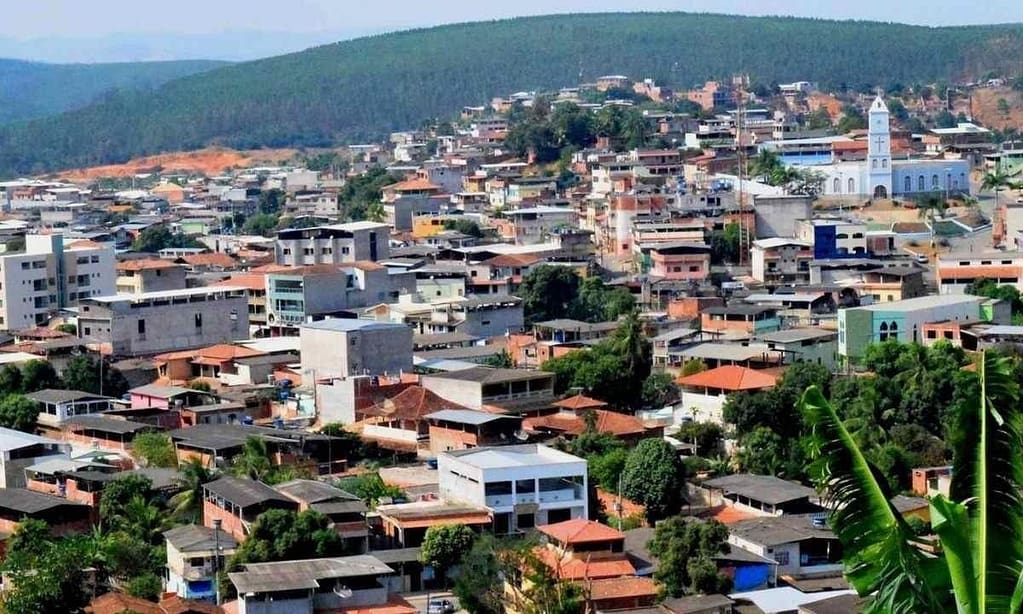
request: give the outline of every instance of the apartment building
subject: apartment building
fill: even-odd
[[[113,294],[115,289],[114,252],[112,247],[84,240],[66,243],[62,234],[46,235],[26,235],[25,240],[26,250],[22,253],[0,256],[0,330],[20,330],[44,324],[61,309],[79,304],[82,299]]]
[[[575,210],[569,207],[547,206],[536,206],[503,211],[505,218],[508,222],[506,238],[514,240],[518,245],[540,243],[546,240],[555,229],[563,227],[572,227],[576,226],[577,214]]]
[[[442,398],[467,408],[480,410],[485,405],[522,409],[548,407],[554,400],[554,378],[552,373],[519,369],[499,369],[480,366],[467,369],[444,373],[437,373],[421,376],[421,385]]]
[[[308,371],[316,377],[344,377],[366,373],[374,375],[391,374],[412,370],[412,329],[406,325],[355,319],[329,319],[302,325],[300,332],[300,343],[303,371]]]
[[[502,534],[568,520],[588,518],[587,483],[588,478],[586,460],[543,445],[529,444],[486,448],[476,448],[443,452],[438,457],[439,489],[443,498],[485,508],[492,512],[495,533]]]
[[[777,238],[759,239],[754,241],[751,249],[752,277],[758,281],[768,283],[808,283],[810,276],[810,265],[814,261],[813,244],[803,240],[779,237]]]
[[[389,227],[385,224],[364,221],[301,229],[292,229],[279,231],[277,236],[276,253],[276,263],[291,266],[301,265],[350,263],[358,261],[377,261],[389,258]]]
[[[118,356],[144,355],[206,346],[245,339],[249,337],[248,305],[247,290],[236,287],[210,287],[126,295],[111,295],[86,299],[79,307],[79,336],[100,345],[102,349]]]

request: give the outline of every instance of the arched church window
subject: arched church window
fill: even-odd
[[[925,178],[923,175],[919,175],[918,180],[918,188],[917,186],[918,191],[923,191],[926,189],[925,186]]]
[[[898,324],[893,321],[889,327],[889,335],[891,339],[897,339],[898,331]]]
[[[886,322],[882,322],[879,328],[879,338],[882,342],[888,340],[888,326]]]
[[[935,190],[939,189],[940,185],[939,180],[939,176],[935,173],[932,177],[931,181],[932,185],[932,189]]]
[[[888,160],[886,159],[882,159],[881,163],[882,167],[882,169],[887,169],[888,167]]]
[[[849,178],[847,184],[847,192],[851,194],[855,193],[855,183],[853,178]]]
[[[833,192],[836,193],[841,193],[841,182],[839,178],[834,178],[833,183]]]
[[[879,160],[876,159],[872,160],[872,168],[875,169],[876,169],[878,165],[878,161]]]
[[[912,181],[911,177],[907,176],[904,179],[904,192],[908,192],[907,193],[912,191]]]

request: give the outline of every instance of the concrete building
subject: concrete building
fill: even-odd
[[[798,221],[813,218],[812,198],[807,196],[754,196],[755,222],[755,238],[762,239],[781,237],[796,237],[798,230]]]
[[[22,488],[26,486],[25,468],[45,460],[56,458],[69,458],[72,444],[6,428],[0,428],[0,489]]]
[[[117,356],[145,355],[205,346],[248,338],[249,334],[247,291],[243,288],[211,287],[127,295],[114,295],[91,298],[82,302],[79,312],[79,334],[82,338],[99,344],[101,348]]]
[[[1010,319],[1010,306],[1001,301],[969,295],[938,295],[838,310],[838,350],[841,357],[854,362],[862,357],[868,345],[889,340],[905,342],[922,343],[924,338],[922,329],[925,324],[946,321],[981,321],[1006,324]]]
[[[831,371],[835,368],[838,349],[837,340],[838,332],[817,328],[794,328],[761,334],[756,337],[757,341],[766,345],[767,349],[782,353],[784,362],[789,364],[800,361],[814,363],[825,366]]]
[[[501,534],[528,529],[535,526],[588,517],[587,483],[587,469],[585,460],[543,445],[530,444],[443,452],[438,457],[439,486],[441,497],[489,509],[493,515],[495,532]]]
[[[217,569],[223,570],[227,560],[237,551],[238,543],[229,533],[222,531],[218,535],[210,528],[194,525],[184,525],[164,532],[166,546],[167,592],[175,593],[185,599],[191,599],[212,601],[216,599],[215,574]]]
[[[795,577],[834,575],[842,571],[842,552],[840,543],[821,516],[815,515],[782,515],[770,517],[759,517],[739,521],[729,525],[729,543],[734,548],[738,548],[775,561],[777,577],[788,575]]]
[[[755,391],[773,388],[777,382],[776,376],[749,368],[733,365],[725,365],[680,378],[676,380],[682,391],[680,404],[674,411],[674,423],[680,423],[686,420],[724,425],[723,408],[727,401],[729,395],[745,391]]]
[[[0,256],[0,330],[18,330],[44,324],[61,309],[77,305],[84,299],[113,294],[115,289],[114,252],[112,246],[105,246],[89,241],[72,241],[66,244],[62,234],[25,235],[25,252]]]
[[[548,406],[554,399],[554,377],[551,373],[518,369],[498,369],[481,366],[463,370],[425,375],[421,376],[421,385],[442,398],[471,409],[481,410],[484,405],[499,405],[503,407],[516,406]]]
[[[36,402],[40,406],[39,422],[54,425],[61,423],[72,417],[102,412],[110,410],[113,398],[76,390],[44,389],[25,395],[29,399]]]
[[[268,327],[275,336],[294,335],[301,323],[336,316],[350,315],[352,310],[397,300],[400,295],[414,292],[416,288],[415,272],[392,271],[375,262],[363,261],[344,265],[323,264],[284,268],[266,274]]]
[[[222,531],[239,542],[244,541],[249,531],[250,526],[260,514],[271,509],[279,509],[298,512],[299,504],[262,482],[244,478],[238,478],[227,476],[203,485],[204,496],[202,517],[204,526],[210,529],[214,528],[214,520],[220,519]]]
[[[178,290],[186,288],[186,279],[187,273],[185,268],[171,261],[157,258],[117,261],[116,293],[121,294],[135,294],[173,290]]]
[[[504,218],[510,222],[509,228],[511,236],[507,237],[519,245],[540,243],[546,241],[551,233],[558,228],[576,226],[577,216],[576,210],[569,207],[541,206],[536,206],[504,211]]]
[[[868,231],[867,223],[841,219],[815,219],[798,221],[798,238],[813,245],[813,255],[816,260],[830,260],[848,258],[857,258],[885,256],[895,253],[895,234],[889,231]]]
[[[938,256],[936,276],[940,294],[963,294],[971,283],[987,280],[999,285],[1010,285],[1019,290],[1023,290],[1023,253],[1016,251],[993,251],[982,253],[942,254]]]
[[[649,249],[649,267],[647,272],[652,276],[669,280],[702,281],[710,274],[710,247],[701,243],[683,243],[671,243],[657,244]]]
[[[491,296],[479,296],[436,302],[432,304],[430,319],[419,333],[424,334],[458,332],[482,338],[500,336],[522,330],[524,323],[524,314],[521,298],[509,295],[493,295]]]
[[[282,230],[277,233],[276,260],[278,264],[291,265],[333,264],[385,260],[389,255],[389,227],[385,224],[364,221],[310,228]]]
[[[303,373],[307,372],[315,378],[328,377],[345,377],[362,374],[380,375],[385,374],[395,374],[412,369],[412,329],[405,325],[353,319],[330,319],[303,325],[300,330],[300,342]]]
[[[805,240],[777,237],[754,240],[751,249],[752,277],[758,281],[766,283],[780,283],[784,284],[805,283],[809,281],[811,264],[814,260],[813,244]]]

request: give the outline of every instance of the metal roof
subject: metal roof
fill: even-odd
[[[476,382],[481,384],[502,383],[554,377],[550,373],[520,369],[503,369],[478,366],[473,368],[441,374],[435,374],[423,377]]]
[[[228,573],[239,594],[262,593],[319,588],[321,581],[353,577],[388,575],[393,573],[392,569],[370,554],[344,557],[285,561],[266,563],[245,564],[245,571]]]
[[[73,417],[67,420],[65,424],[76,427],[118,434],[129,434],[147,430],[153,430],[157,429],[153,425],[111,417],[100,414],[92,414]]]
[[[323,330],[337,332],[348,332],[374,330],[399,330],[408,328],[405,324],[358,319],[341,319],[336,318],[302,324],[302,329]]]
[[[231,477],[224,477],[204,485],[204,489],[241,507],[247,507],[268,501],[275,501],[295,504],[293,501],[264,483],[248,479],[242,479]]]
[[[757,335],[757,339],[770,342],[783,343],[788,343],[830,337],[837,337],[837,331],[826,330],[815,328],[798,328],[778,331]]]
[[[362,502],[357,496],[320,481],[303,479],[296,479],[276,485],[275,487],[278,491],[308,503],[341,500]]]
[[[104,400],[111,399],[111,397],[86,392],[77,390],[45,389],[26,394],[26,397],[35,401],[50,404],[59,404],[88,399],[93,400],[97,399]]]
[[[56,440],[7,428],[0,427],[0,451],[6,451],[18,449],[40,444],[45,444],[58,445],[64,443]]]
[[[585,462],[582,458],[546,446],[535,444],[524,444],[487,448],[488,447],[444,452],[440,456],[449,455],[456,458],[460,461],[483,469],[538,466]]]
[[[426,417],[432,419],[477,426],[500,420],[510,418],[508,416],[467,409],[445,409],[427,415]]]
[[[790,482],[774,476],[768,476],[748,474],[737,474],[710,479],[702,483],[703,486],[721,490],[727,494],[735,494],[773,505],[806,498],[816,495],[816,491],[811,488]]]
[[[217,539],[212,528],[196,525],[186,525],[167,530],[164,534],[165,539],[180,552],[195,552],[210,551],[215,550]],[[225,531],[221,531],[219,537],[219,544],[223,549],[228,550],[236,548],[238,544],[231,534]]]
[[[5,488],[0,490],[0,508],[7,509],[30,515],[58,507],[66,506],[87,509],[86,505],[70,501],[64,498],[20,488]]]
[[[783,516],[760,517],[743,520],[730,524],[729,529],[730,533],[747,541],[761,546],[772,547],[801,541],[813,538],[837,539],[830,528],[813,526],[810,515],[781,515]]]

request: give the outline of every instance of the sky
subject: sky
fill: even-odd
[[[367,4],[351,0],[178,0],[157,3],[148,0],[12,0],[5,3],[0,21],[0,56],[47,61],[122,61],[152,59],[210,58],[239,60],[286,52],[341,39],[400,29],[555,12],[650,11],[687,11],[758,15],[789,15],[835,19],[861,19],[931,25],[952,25],[1023,22],[1023,3],[1016,0],[900,0],[743,0],[541,0],[515,0],[511,2],[481,2],[477,0],[378,0]]]

